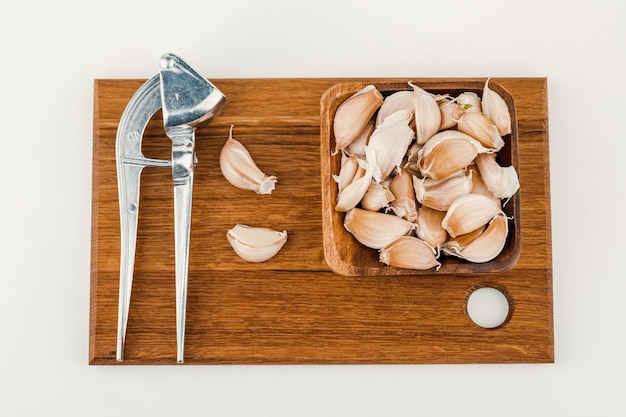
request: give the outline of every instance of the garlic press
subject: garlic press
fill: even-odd
[[[174,202],[176,317],[177,363],[184,363],[184,343],[190,236],[194,170],[197,161],[195,153],[195,130],[219,115],[226,103],[226,97],[212,83],[202,77],[177,55],[165,54],[160,58],[160,73],[143,84],[133,96],[124,110],[118,128],[116,139],[116,157],[121,229],[120,281],[119,294],[117,345],[116,359],[122,362],[129,313],[134,266],[139,210],[140,176],[144,167],[172,167]],[[165,132],[172,142],[172,160],[147,159],[141,152],[143,132],[151,118],[161,108]]]

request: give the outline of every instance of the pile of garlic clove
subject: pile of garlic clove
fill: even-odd
[[[513,166],[501,167],[495,156],[505,143],[503,138],[511,133],[511,119],[508,107],[502,97],[490,88],[488,78],[480,98],[475,92],[466,92],[455,97],[433,94],[410,82],[411,90],[395,92],[385,97],[371,84],[350,97],[339,106],[334,117],[333,130],[336,146],[334,152],[341,152],[341,168],[334,178],[339,189],[335,210],[345,212],[344,226],[362,245],[379,251],[379,262],[395,267],[422,270],[441,267],[441,256],[452,256],[476,263],[488,262],[498,256],[505,246],[508,234],[508,219],[501,207],[519,190],[518,174]]]

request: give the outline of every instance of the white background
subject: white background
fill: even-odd
[[[469,416],[626,415],[624,396],[626,365],[626,274],[622,268],[626,255],[624,210],[626,135],[624,131],[626,58],[625,2],[614,1],[496,1],[478,0],[344,1],[338,0],[282,1],[205,0],[80,2],[61,0],[3,3],[0,19],[0,122],[2,141],[0,164],[0,406],[1,416],[323,416]],[[535,365],[318,366],[161,366],[126,367],[88,366],[88,350],[93,82],[95,78],[149,78],[158,71],[158,58],[165,52],[176,52],[208,78],[285,77],[484,77],[548,77],[554,281],[555,364]]]

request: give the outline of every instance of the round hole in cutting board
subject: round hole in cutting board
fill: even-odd
[[[502,326],[510,317],[510,302],[507,296],[499,289],[487,286],[483,286],[472,290],[467,299],[466,310],[469,317],[475,324],[483,328],[490,329],[496,328]]]

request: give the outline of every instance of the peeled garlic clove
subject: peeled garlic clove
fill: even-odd
[[[421,206],[418,211],[417,226],[417,236],[424,241],[438,253],[448,236],[446,230],[440,225],[447,212],[433,209],[426,206]]]
[[[400,110],[389,116],[375,130],[371,136],[368,144],[366,148],[366,157],[369,164],[376,165],[380,172],[380,176],[382,180],[386,179],[396,167],[400,165],[410,144],[414,137],[415,133],[409,126],[411,115],[407,110]],[[368,151],[371,152],[368,156]]]
[[[379,258],[382,263],[391,266],[408,269],[425,270],[435,268],[439,269],[441,265],[437,260],[432,248],[423,241],[415,237],[409,236],[405,236],[397,239],[380,251]]]
[[[516,171],[513,166],[503,167],[498,164],[494,154],[477,155],[476,162],[482,178],[489,191],[496,197],[502,199],[507,199],[514,195],[520,187],[519,179]]]
[[[503,212],[499,212],[490,222],[484,231],[481,233],[470,242],[464,245],[446,244],[443,249],[444,253],[455,256],[476,263],[482,263],[490,261],[499,255],[505,246],[508,233],[508,220],[506,216]]]
[[[460,108],[458,104],[454,101],[444,99],[437,102],[440,110],[441,116],[441,122],[439,130],[445,130],[451,128],[455,126],[462,113]]]
[[[483,226],[493,219],[500,209],[490,198],[477,194],[467,194],[457,198],[450,206],[442,222],[442,226],[452,238],[461,235],[471,232]]]
[[[228,241],[236,253],[242,258],[250,262],[264,262],[276,255],[287,241],[287,231],[280,232],[268,228],[258,227],[253,227],[246,225],[238,224],[227,232],[227,237]]]
[[[409,91],[398,91],[385,98],[382,105],[378,111],[376,119],[376,126],[380,125],[384,121],[386,117],[400,110],[404,110],[408,111],[412,114],[415,106],[413,96],[413,92]]]
[[[475,138],[484,146],[491,149],[498,150],[502,148],[504,144],[504,142],[498,131],[497,126],[486,116],[482,113],[472,112],[464,112],[457,122],[457,129]]]
[[[261,171],[255,163],[247,149],[238,141],[232,138],[233,126],[231,126],[229,138],[225,143],[220,154],[220,166],[222,173],[226,180],[234,186],[241,189],[254,191],[259,194],[270,194],[274,190],[277,179],[275,176],[268,176]]]
[[[507,104],[500,95],[488,87],[489,79],[488,77],[483,90],[482,105],[483,113],[496,125],[501,136],[511,133],[511,118]]]
[[[405,170],[400,170],[400,173],[394,177],[390,185],[390,189],[395,198],[391,203],[391,210],[398,216],[413,222],[417,221],[417,203],[413,186],[412,174]]]
[[[477,140],[466,134],[455,130],[445,130],[434,135],[424,146],[420,152],[419,161],[419,167],[422,175],[437,180],[446,178],[454,174],[470,165],[479,153],[486,153],[494,151],[484,147]]]
[[[374,114],[383,103],[383,98],[381,93],[373,85],[369,85],[350,97],[339,106],[335,114],[333,128],[335,139],[335,153],[347,146],[360,135]]]
[[[414,224],[400,217],[394,215],[370,211],[358,208],[353,208],[346,213],[344,221],[344,226],[362,245],[375,249],[380,249],[388,245],[399,237],[409,234],[415,228]]]
[[[482,111],[481,100],[476,93],[472,92],[464,92],[457,97],[455,101],[456,101],[460,109],[464,112],[474,112],[481,113]]]
[[[444,211],[448,210],[450,206],[456,199],[462,195],[469,194],[472,188],[472,174],[466,175],[462,172],[448,177],[442,180],[434,180],[427,178],[413,178],[413,184],[417,201],[423,205],[436,210]]]
[[[416,85],[409,82],[409,84],[414,90],[413,95],[415,106],[415,119],[417,134],[417,140],[418,144],[425,144],[431,137],[437,133],[441,124],[441,113],[438,105],[433,95]]]
[[[390,202],[396,198],[391,191],[385,186],[377,182],[372,180],[367,191],[360,202],[363,209],[371,211],[378,211],[389,206]]]

